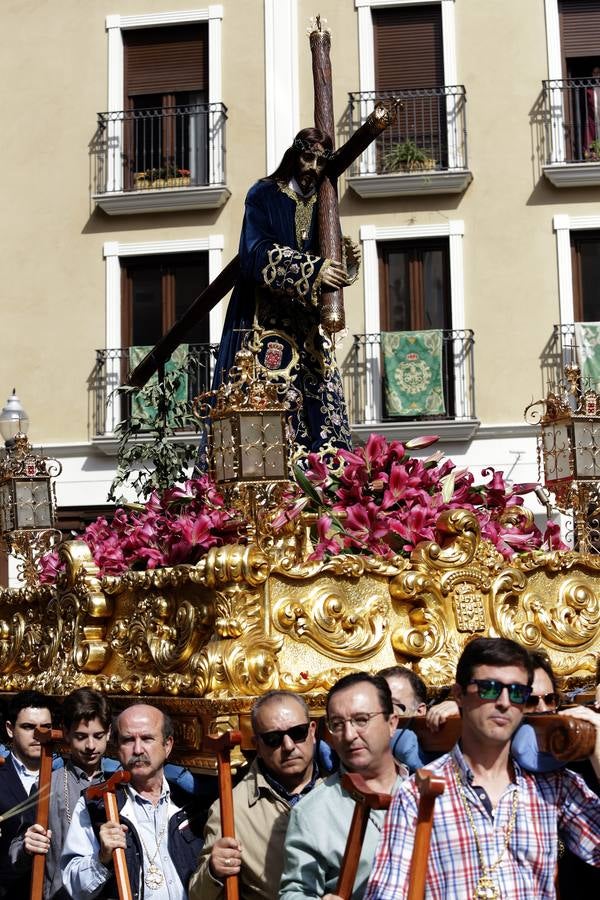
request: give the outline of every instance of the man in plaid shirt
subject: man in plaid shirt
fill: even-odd
[[[567,770],[536,776],[521,770],[510,754],[511,737],[523,718],[523,706],[531,691],[533,669],[527,650],[507,639],[479,638],[468,643],[457,665],[455,696],[462,714],[462,739],[451,752],[427,767],[445,779],[445,791],[436,801],[426,883],[426,900],[549,900],[556,897],[554,882],[559,838],[584,861],[600,868],[600,800],[577,775]],[[396,900],[408,895],[408,879],[417,818],[418,794],[413,778],[395,795],[384,826],[364,900]],[[596,775],[600,780],[600,715],[582,707],[568,713],[595,722],[597,733],[595,749],[590,758]]]

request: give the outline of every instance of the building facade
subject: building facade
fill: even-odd
[[[501,469],[515,482],[537,480],[536,430],[522,419],[525,407],[540,396],[574,352],[576,323],[600,321],[600,0],[323,0],[317,8],[306,0],[231,0],[200,8],[172,0],[98,0],[90,5],[67,0],[34,0],[4,9],[0,59],[6,128],[3,144],[4,213],[0,221],[4,288],[0,362],[0,392],[16,389],[31,419],[30,439],[64,464],[56,489],[63,524],[84,522],[104,507],[115,469],[115,426],[126,410],[112,392],[126,374],[236,253],[246,191],[256,179],[274,169],[297,129],[313,122],[313,91],[307,27],[315,12],[325,18],[332,35],[333,89],[338,146],[360,125],[377,100],[399,101],[396,121],[339,182],[342,229],[362,245],[361,278],[345,292],[347,330],[336,347],[355,439],[379,431],[393,438],[438,433],[445,452],[463,466]],[[395,397],[389,347],[402,350],[418,332],[411,358],[417,368],[426,350],[435,357],[439,377],[433,405],[410,404],[410,377]],[[226,298],[185,339],[199,366],[188,390],[201,389],[211,368],[208,347],[220,339]]]

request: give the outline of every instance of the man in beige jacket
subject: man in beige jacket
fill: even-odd
[[[218,800],[211,808],[204,835],[205,841],[197,870],[190,881],[189,900],[220,900],[224,895],[224,877],[238,874],[241,899],[277,900],[283,861],[283,848],[290,810],[313,788],[318,779],[315,757],[315,723],[309,721],[308,709],[302,697],[286,691],[271,691],[257,700],[252,711],[252,724],[256,742],[257,756],[246,775],[233,791],[236,839],[222,837]]]

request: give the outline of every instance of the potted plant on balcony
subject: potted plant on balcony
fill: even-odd
[[[191,185],[191,174],[190,170],[170,164],[169,165],[156,168],[151,168],[145,171],[134,173],[134,189],[140,189],[174,187],[183,187]]]
[[[589,145],[584,152],[584,160],[591,162],[600,162],[600,140],[594,139]]]
[[[435,161],[411,139],[406,140],[395,144],[383,155],[383,169],[384,173],[390,173],[402,171],[407,172],[413,172],[433,169],[435,166]]]

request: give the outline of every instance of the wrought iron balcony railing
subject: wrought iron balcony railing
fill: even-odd
[[[92,149],[94,164],[94,194],[101,195],[116,193],[219,185],[225,183],[225,143],[226,107],[221,103],[193,103],[184,105],[102,113],[98,114],[98,126]]]
[[[351,425],[357,425],[409,420],[389,415],[385,407],[385,399],[383,387],[383,374],[384,370],[380,334],[357,334],[350,352],[342,368],[345,395]],[[474,375],[474,332],[468,328],[442,331],[442,374],[445,415],[410,417],[410,420],[470,420],[475,418]]]
[[[543,387],[545,393],[561,390],[565,380],[565,365],[578,365],[583,372],[586,355],[591,351],[594,356],[594,347],[586,348],[584,335],[584,347],[579,346],[579,341],[577,323],[554,324],[552,335],[541,355]],[[589,375],[582,377],[582,385],[584,389],[591,388],[595,390],[600,390],[600,380],[592,380]],[[592,323],[593,328],[596,323]]]
[[[358,92],[349,94],[349,119],[352,134],[363,123],[378,101],[398,101],[396,115],[392,124],[371,144],[354,165],[350,175],[395,174],[440,171],[463,170],[467,168],[466,95],[464,85],[381,92]]]
[[[119,394],[116,389],[125,382],[128,376],[140,359],[140,355],[134,356],[132,351],[139,348],[97,349],[95,366],[90,378],[89,387],[92,399],[93,437],[105,437],[114,434],[116,424],[131,417],[132,394]],[[210,389],[218,345],[210,344],[187,345],[185,354],[183,392],[181,399],[193,400],[197,395]]]
[[[564,163],[600,162],[600,78],[589,77],[551,80],[543,81],[544,117],[547,129],[546,142],[546,160],[547,164]]]

